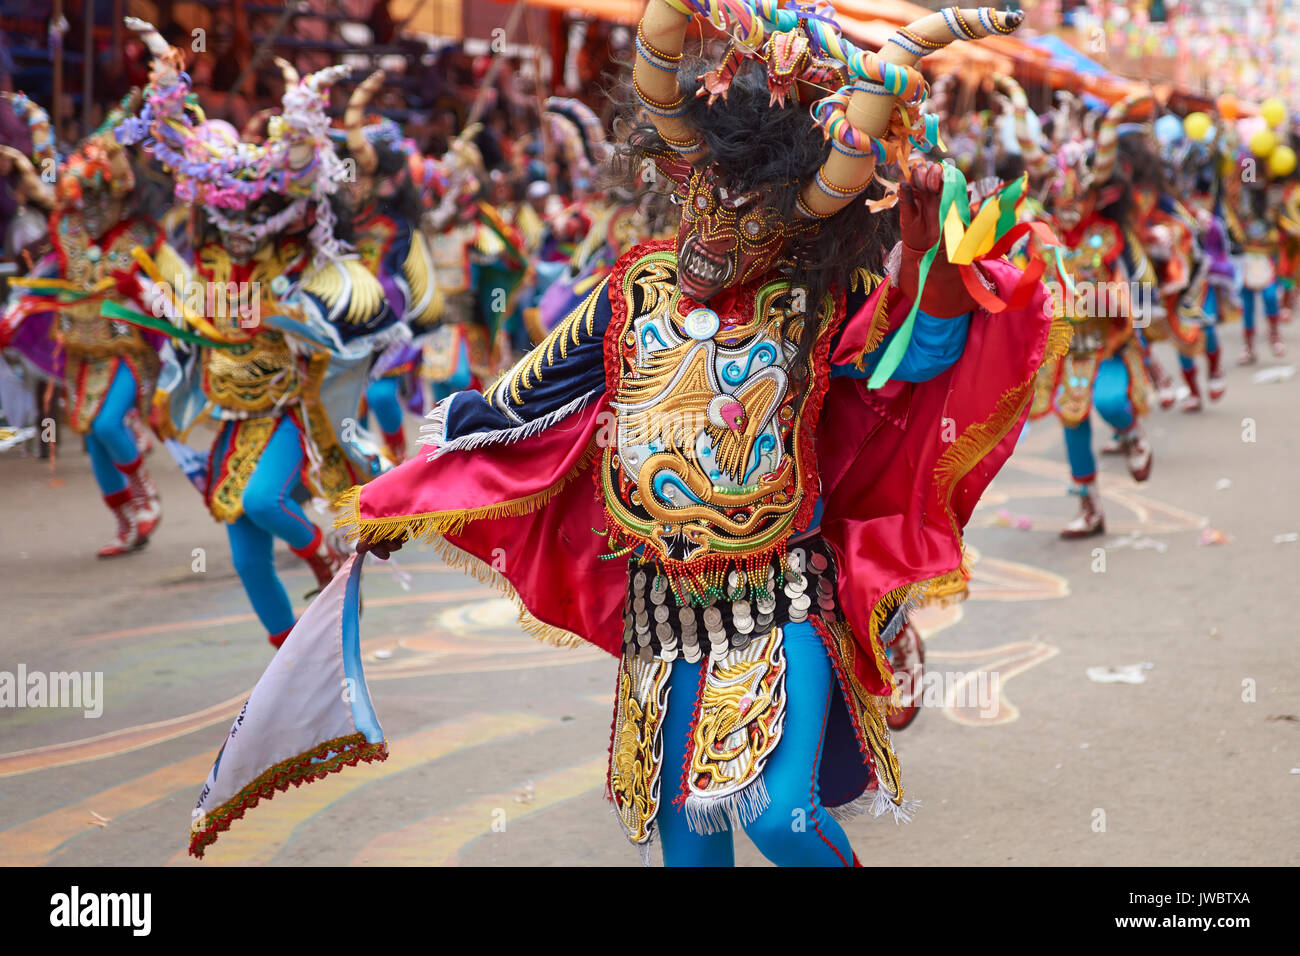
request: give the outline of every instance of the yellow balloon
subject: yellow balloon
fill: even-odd
[[[1264,158],[1269,156],[1278,144],[1276,135],[1271,130],[1260,130],[1250,137],[1248,145],[1251,152],[1256,158]]]
[[[1297,155],[1291,147],[1284,145],[1279,145],[1269,154],[1268,170],[1271,177],[1279,178],[1287,176],[1296,170],[1297,163]]]
[[[1279,98],[1274,97],[1264,101],[1261,107],[1261,113],[1270,128],[1276,129],[1284,124],[1287,119],[1287,111],[1285,103]]]
[[[1184,120],[1184,129],[1188,138],[1194,142],[1201,142],[1211,127],[1211,120],[1207,114],[1197,111],[1187,115]]]

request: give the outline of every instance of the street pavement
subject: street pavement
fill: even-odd
[[[1300,479],[1300,377],[1255,383],[1256,372],[1290,365],[1270,358],[1254,369],[1231,369],[1226,398],[1196,416],[1155,409],[1147,422],[1156,453],[1152,480],[1137,486],[1116,457],[1102,459],[1108,534],[1083,542],[1059,541],[1056,531],[1073,513],[1059,425],[1036,422],[977,510],[966,537],[974,563],[970,600],[921,615],[930,676],[920,718],[896,737],[907,794],[923,803],[911,824],[859,818],[846,827],[863,864],[1295,865],[1300,824]],[[406,548],[387,566],[371,561],[364,577],[363,651],[370,688],[392,756],[279,795],[233,825],[199,863],[186,857],[190,811],[229,725],[272,654],[234,574],[224,533],[161,448],[148,461],[164,498],[165,519],[145,551],[109,562],[93,555],[112,529],[77,439],[66,435],[55,466],[14,449],[0,456],[0,621],[0,670],[103,672],[103,715],[58,708],[0,708],[0,865],[640,865],[602,796],[615,676],[614,659],[594,650],[549,648],[521,632],[510,602],[420,548]],[[313,585],[309,572],[280,544],[279,571],[297,599]],[[765,863],[746,838],[737,837],[738,863]]]

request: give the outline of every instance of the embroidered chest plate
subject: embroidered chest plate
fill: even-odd
[[[1107,313],[1107,301],[1098,302],[1098,290],[1108,289],[1113,277],[1114,264],[1124,250],[1123,236],[1115,224],[1105,220],[1097,220],[1083,228],[1077,238],[1063,247],[1061,251],[1064,264],[1076,287],[1073,308],[1066,310],[1066,317],[1076,323]],[[1045,255],[1049,271],[1044,280],[1055,284],[1063,290],[1070,287],[1058,273],[1053,256]]]
[[[613,404],[618,420],[614,438],[603,451],[601,478],[612,539],[642,552],[664,570],[678,603],[744,595],[767,595],[772,558],[783,558],[787,539],[810,515],[817,493],[811,441],[828,373],[825,366],[826,338],[836,310],[828,299],[819,318],[823,328],[812,358],[799,359],[797,345],[804,323],[798,295],[781,279],[740,289],[731,306],[718,312],[693,307],[677,290],[674,253],[665,249],[636,258],[609,286],[615,321],[607,338],[607,364],[617,362]]]
[[[287,288],[303,262],[305,252],[298,242],[290,241],[261,249],[253,261],[238,268],[219,244],[209,244],[199,251],[198,276],[204,281],[191,287],[205,295],[205,300],[192,302],[190,307],[207,317],[221,333],[239,344],[227,349],[206,349],[203,382],[205,394],[217,407],[243,413],[260,413],[284,406],[297,397],[303,385],[299,364],[282,332],[260,327],[260,315],[285,309],[278,299],[277,287]]]
[[[81,301],[71,300],[58,311],[58,334],[67,349],[84,355],[105,356],[147,347],[136,329],[129,325],[104,319],[100,314],[101,298],[95,293],[118,272],[128,272],[136,267],[130,251],[136,247],[151,249],[157,240],[156,230],[143,220],[129,220],[96,241],[85,233],[77,216],[63,215],[57,218],[55,238],[57,251],[62,267],[62,278],[88,297]],[[115,291],[109,290],[110,298],[120,298]]]

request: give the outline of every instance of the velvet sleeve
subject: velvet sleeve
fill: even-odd
[[[430,415],[433,425],[426,426],[423,441],[441,452],[520,440],[557,423],[601,396],[605,392],[604,336],[612,316],[606,281],[602,281],[552,332],[484,392],[466,391],[453,394],[441,402]]]

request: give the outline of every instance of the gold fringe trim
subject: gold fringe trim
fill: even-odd
[[[1069,348],[1074,334],[1074,325],[1066,319],[1058,315],[1053,317],[1050,327],[1043,360],[1040,364],[1039,369],[1048,367],[1065,355]]]
[[[889,310],[889,298],[891,287],[886,285],[881,292],[863,350],[855,362],[855,367],[860,371],[864,371],[867,357],[878,349],[886,336],[887,326],[887,314]]]
[[[951,572],[924,581],[917,585],[917,597],[920,605],[937,605],[943,607],[964,601],[969,593],[969,572],[963,555],[962,566]]]
[[[908,584],[888,592],[877,602],[872,612],[869,624],[869,643],[872,650],[879,675],[889,688],[892,695],[897,689],[880,636],[884,626],[895,609],[909,602],[916,592],[918,584]]]
[[[431,543],[436,554],[449,566],[465,572],[479,582],[493,587],[514,603],[519,613],[518,622],[521,628],[536,640],[552,646],[563,647],[577,647],[588,643],[584,638],[565,630],[543,622],[530,613],[512,584],[502,574],[480,559],[462,550],[443,537]]]
[[[572,480],[591,466],[599,451],[594,438],[571,470],[560,480],[539,493],[505,501],[483,508],[463,509],[379,518],[361,518],[359,511],[361,486],[356,486],[342,493],[334,503],[342,511],[333,525],[350,541],[359,539],[375,542],[400,538],[404,541],[418,540],[433,544],[445,534],[459,534],[470,521],[527,515],[547,505]]]

